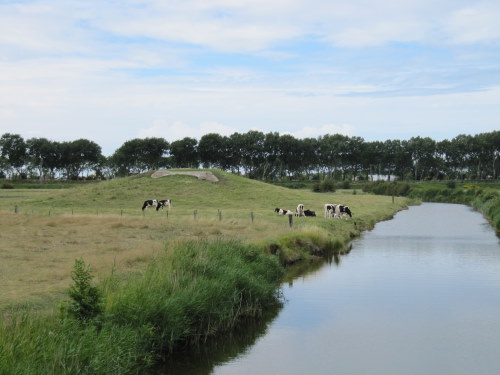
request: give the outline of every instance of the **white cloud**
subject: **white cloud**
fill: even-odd
[[[338,125],[334,124],[327,124],[319,127],[307,126],[304,127],[291,133],[293,135],[297,138],[308,138],[310,137],[315,138],[321,135],[330,134],[340,134],[348,136],[354,136],[354,127],[349,124],[342,124]]]
[[[228,136],[238,131],[238,129],[234,127],[225,125],[217,122],[204,122],[197,125],[191,125],[178,121],[172,123],[168,123],[163,120],[155,120],[153,126],[151,127],[139,130],[137,138],[156,137],[162,137],[170,142],[187,137],[195,138],[199,140],[204,134],[215,133]]]
[[[453,11],[445,22],[444,27],[445,31],[450,35],[450,39],[453,43],[460,44],[483,43],[496,43],[500,42],[500,29],[499,25],[500,15],[500,9],[498,5],[495,6],[491,3],[480,3],[475,5]]]

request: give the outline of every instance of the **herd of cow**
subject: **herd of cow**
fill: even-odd
[[[347,216],[352,217],[352,213],[348,206],[343,205],[339,204],[324,204],[324,218],[341,218]],[[304,216],[315,217],[316,215],[315,211],[307,210],[304,209],[304,204],[299,204],[296,209],[295,214],[290,210],[277,208],[273,211],[280,215],[288,215],[290,216],[294,215],[298,217]],[[157,211],[166,207],[171,208],[172,206],[172,201],[169,199],[165,200],[146,200],[142,207],[142,211],[151,207],[156,207],[156,211]]]
[[[339,204],[324,204],[324,218],[341,218],[347,216],[352,217],[352,213],[348,206],[343,205]],[[277,208],[273,211],[280,215],[294,215],[298,217],[305,216],[316,216],[315,211],[307,210],[304,209],[304,204],[299,204],[296,209],[294,214],[291,210]]]

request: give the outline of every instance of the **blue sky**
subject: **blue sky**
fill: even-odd
[[[21,134],[24,138],[43,137],[59,141],[87,138],[98,143],[107,156],[128,139],[157,136],[172,141],[188,136],[198,138],[209,132],[224,134],[254,130],[288,133],[301,138],[336,132],[368,140],[408,139],[414,136],[428,136],[438,140],[462,135],[500,130],[500,2],[461,0],[349,0],[123,0],[119,1],[81,0],[22,1],[0,0],[0,135],[7,132]]]

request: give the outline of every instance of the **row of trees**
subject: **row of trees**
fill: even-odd
[[[414,137],[408,140],[394,140],[367,142],[362,137],[351,137],[338,134],[329,134],[314,138],[299,139],[290,135],[273,132],[265,134],[256,130],[224,136],[213,133],[204,135],[200,140],[188,137],[170,143],[162,138],[133,139],[126,142],[109,157],[103,156],[99,145],[84,138],[69,142],[56,142],[41,138],[32,138],[25,141],[20,135],[7,133],[0,138],[0,175],[11,178],[17,176],[75,179],[90,175],[105,178],[128,175],[161,168],[216,168],[246,175],[252,178],[267,180],[277,180],[292,177],[312,178],[318,176],[345,180],[352,177],[367,178],[371,175],[395,176],[401,179],[498,179],[500,168],[500,131],[471,135],[460,135],[450,140],[436,141],[430,138]]]

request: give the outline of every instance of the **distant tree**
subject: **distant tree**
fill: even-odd
[[[14,172],[20,175],[25,164],[27,159],[26,144],[24,140],[19,134],[4,133],[0,139],[0,163],[2,169],[7,172],[12,176]]]
[[[262,144],[263,152],[263,163],[260,167],[259,174],[263,180],[276,178],[282,169],[281,149],[280,145],[281,137],[278,132],[271,132],[266,134]]]
[[[143,139],[143,144],[144,148],[143,153],[143,162],[148,170],[156,170],[165,167],[167,167],[166,156],[168,153],[170,148],[170,144],[163,138],[153,137]]]
[[[362,166],[362,154],[365,148],[364,143],[364,139],[360,137],[347,137],[343,145],[342,150],[341,158],[342,180],[345,180],[347,175],[351,175],[356,176],[361,168]]]
[[[225,159],[224,150],[226,147],[224,140],[224,137],[216,133],[210,133],[201,137],[201,138],[198,144],[198,149],[200,161],[205,168],[221,168],[224,163],[224,157]]]
[[[297,155],[298,159],[302,161],[299,171],[304,173],[309,177],[315,169],[316,171],[318,164],[318,156],[317,152],[318,148],[318,139],[314,138],[305,138],[299,141],[299,155]]]
[[[279,137],[279,152],[278,161],[279,175],[283,178],[288,174],[289,176],[300,169],[300,165],[303,161],[299,159],[297,154],[300,149],[300,142],[296,138],[288,134],[286,134]]]
[[[99,166],[99,162],[102,160],[101,147],[94,142],[86,139],[80,139],[70,142],[63,142],[60,144],[61,166],[67,179],[77,179],[84,170],[94,170]]]
[[[436,142],[428,137],[423,138],[421,137],[412,137],[409,141],[405,142],[406,150],[411,156],[412,164],[413,164],[414,178],[416,180],[431,176],[431,171],[436,167]]]
[[[256,178],[260,177],[262,171],[262,167],[265,162],[265,147],[264,149],[265,135],[261,132],[252,130],[242,135],[241,142],[242,140],[242,155],[241,164],[247,175],[252,178]]]
[[[169,149],[169,144],[164,138],[150,138],[140,139],[136,138],[125,142],[121,147],[117,149],[109,159],[109,165],[115,170],[118,175],[127,175],[142,172],[153,169],[157,169],[166,165],[166,155]]]
[[[481,135],[483,139],[486,154],[488,155],[487,159],[487,163],[489,166],[489,173],[492,179],[497,179],[500,173],[500,131],[492,131],[494,132],[486,133]]]
[[[54,150],[53,143],[45,138],[31,138],[26,141],[26,145],[27,151],[28,161],[30,168],[37,171],[40,178],[42,178],[49,172],[51,163],[50,160],[53,154]]]
[[[242,163],[243,158],[245,150],[245,140],[244,135],[236,132],[229,137],[227,141],[227,152],[226,159],[230,170],[236,173],[241,173]]]
[[[345,145],[347,140],[346,136],[339,134],[329,135],[331,134],[326,134],[326,135],[319,137],[319,157],[320,163],[323,168],[326,172],[329,177],[333,177],[334,173],[341,167],[342,160],[342,156],[345,151]]]
[[[379,141],[365,143],[364,151],[362,155],[362,162],[364,170],[367,176],[367,179],[371,176],[375,174],[382,174],[382,164],[384,153],[384,143]]]
[[[188,137],[183,138],[183,139],[175,141],[170,144],[170,153],[173,158],[173,165],[178,168],[194,168],[198,167],[199,162],[198,151],[198,142],[196,139]]]

